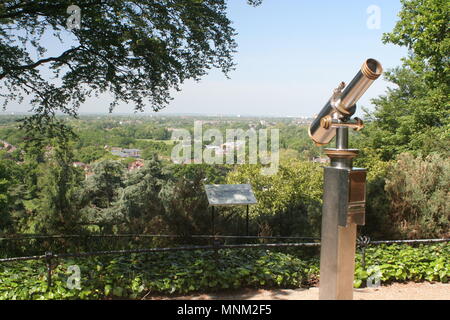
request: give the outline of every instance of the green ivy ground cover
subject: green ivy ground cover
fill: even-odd
[[[319,258],[302,259],[291,254],[258,249],[252,250],[220,250],[218,254],[208,251],[175,252],[144,254],[116,257],[93,257],[61,260],[53,272],[53,286],[47,291],[46,268],[43,261],[27,261],[11,263],[0,263],[0,299],[73,299],[140,298],[149,292],[157,294],[184,294],[194,292],[203,292],[242,288],[272,288],[276,287],[293,288],[307,285],[308,281],[317,277],[319,272]],[[382,283],[397,281],[438,281],[447,282],[450,277],[450,249],[446,243],[437,245],[413,247],[402,245],[396,245],[371,247],[366,250],[366,267],[362,269],[358,253],[355,274],[355,288],[364,285],[367,279],[376,273],[380,273]],[[69,289],[66,282],[73,273],[68,271],[71,265],[79,265],[81,278],[80,289]]]
[[[433,245],[421,245],[417,247],[412,247],[408,245],[383,245],[366,248],[366,268],[361,267],[361,260],[358,254],[355,272],[355,287],[360,287],[369,277],[379,273],[381,277],[381,283],[409,281],[437,281],[446,283],[450,278],[450,246],[447,242]]]

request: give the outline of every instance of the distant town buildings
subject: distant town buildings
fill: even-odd
[[[208,149],[213,149],[217,155],[222,155],[235,152],[233,151],[235,150],[239,150],[243,147],[245,146],[245,141],[237,141],[233,142],[228,142],[224,143],[219,146],[211,145],[206,145],[205,148]]]
[[[130,158],[128,157],[136,158],[140,158],[141,156],[141,150],[139,149],[130,149],[113,147],[111,149],[111,154],[124,158]]]
[[[77,168],[81,168],[84,172],[85,176],[86,179],[90,176],[94,175],[93,169],[91,165],[81,162],[73,162],[72,165]],[[137,159],[129,164],[127,168],[128,171],[133,171],[142,168],[145,164],[143,159]]]

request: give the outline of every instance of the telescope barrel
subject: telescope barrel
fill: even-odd
[[[340,95],[340,99],[336,103],[330,98],[317,117],[313,121],[309,129],[309,134],[312,140],[318,145],[323,145],[329,143],[336,134],[336,129],[331,127],[326,129],[322,127],[320,123],[322,118],[329,115],[333,117],[342,118],[352,117],[356,110],[356,103],[377,78],[381,75],[383,70],[381,65],[376,59],[367,59],[364,63],[359,71],[350,83],[345,88]]]

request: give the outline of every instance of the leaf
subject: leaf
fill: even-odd
[[[105,296],[108,296],[110,293],[112,288],[111,285],[107,284],[106,286],[105,284],[104,290]]]
[[[114,287],[113,291],[113,295],[119,297],[121,297],[124,291],[122,287]]]

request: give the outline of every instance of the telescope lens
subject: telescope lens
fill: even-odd
[[[371,80],[376,80],[382,73],[382,67],[381,65],[377,60],[373,59],[367,59],[363,65],[361,69],[362,73],[368,78]]]

